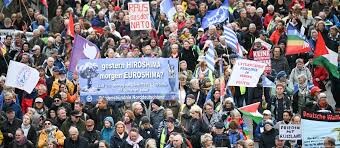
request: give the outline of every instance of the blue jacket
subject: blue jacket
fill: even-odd
[[[15,112],[16,118],[22,119],[22,115],[23,117],[20,105],[17,104],[13,102],[12,103],[8,105],[4,103],[2,107],[2,111],[5,111],[6,113],[7,108],[12,107]]]
[[[236,131],[233,131],[229,130],[228,133],[231,146],[232,145],[236,145],[237,141],[242,140],[244,140],[244,137],[242,133],[238,131],[234,132]]]
[[[104,128],[101,130],[101,134],[100,137],[101,135],[101,140],[104,140],[108,143],[110,143],[110,140],[113,135],[114,131],[115,131],[114,128],[114,122],[112,117],[107,117],[103,120],[105,121],[103,122],[108,121],[111,123],[111,127],[109,128],[102,127]]]
[[[97,15],[96,17],[91,20],[91,23],[92,27],[105,27],[106,24],[104,20],[106,19],[101,20]]]
[[[37,23],[39,22],[35,21],[33,23],[32,21],[31,27],[32,31],[38,28],[38,26],[39,26],[41,25]],[[44,26],[45,30],[44,34],[46,34],[47,35],[49,31],[49,24],[46,22],[43,23],[45,24],[41,26]]]

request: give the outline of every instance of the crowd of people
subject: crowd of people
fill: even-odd
[[[223,4],[223,0],[172,0],[177,13],[169,18],[167,12],[160,12],[160,0],[149,0],[152,30],[130,31],[128,4],[131,0],[49,0],[47,8],[40,5],[42,9],[33,9],[31,0],[20,0],[26,9],[18,9],[19,5],[13,2],[0,13],[0,28],[20,30],[20,32],[3,36],[0,55],[0,105],[1,109],[0,124],[0,145],[6,148],[36,147],[41,148],[146,148],[208,148],[217,147],[254,148],[256,143],[260,148],[269,148],[302,147],[302,140],[286,141],[278,138],[278,129],[281,124],[300,124],[302,111],[333,113],[340,111],[340,79],[332,75],[325,67],[313,64],[314,54],[319,33],[321,34],[329,49],[339,54],[340,4],[338,0],[229,0],[229,19],[221,23],[212,25],[207,28],[201,28],[202,21],[207,12],[218,8]],[[179,60],[179,97],[174,100],[141,100],[135,101],[125,100],[110,102],[104,97],[99,98],[96,104],[80,101],[78,73],[68,70],[75,37],[70,32],[73,26],[74,34],[82,36],[99,47],[101,58],[175,58]],[[271,72],[265,72],[263,76],[274,82],[275,86],[271,88],[263,87],[261,78],[256,87],[226,86],[220,84],[227,84],[236,60],[241,58],[254,60],[254,51],[271,50]],[[5,85],[8,66],[10,60],[21,62],[39,70],[40,80],[31,93]],[[286,28],[289,24],[302,33],[302,28],[311,48],[309,52],[290,55],[285,54],[288,39]],[[251,132],[238,108],[261,101],[258,111],[263,115],[263,120],[258,124],[254,124]],[[236,33],[238,41],[244,48],[242,56],[226,44],[226,38],[223,33],[226,26]],[[215,59],[215,69],[209,69],[205,56],[212,43],[214,47]],[[327,137],[324,142],[326,148],[335,148],[335,139]],[[223,72],[220,73],[219,61],[222,61]],[[268,50],[262,41],[273,46]],[[25,36],[27,32],[34,32],[32,37]],[[70,28],[70,18],[73,19],[74,25]]]

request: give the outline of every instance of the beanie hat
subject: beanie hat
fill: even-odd
[[[281,79],[283,77],[287,77],[287,75],[285,71],[281,71],[277,74],[276,79]]]
[[[141,125],[145,124],[146,123],[150,123],[150,121],[147,116],[143,116],[141,119]]]
[[[108,116],[109,117],[107,117],[104,119],[104,123],[105,121],[109,121],[111,123],[111,127],[115,126],[114,125],[114,121],[113,118]]]
[[[155,99],[151,102],[154,104],[158,106],[159,108],[161,105],[161,101],[159,99]]]

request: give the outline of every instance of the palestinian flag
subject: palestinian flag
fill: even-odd
[[[258,108],[260,104],[260,102],[256,102],[258,103],[254,103],[240,108],[238,109],[242,112],[243,116],[247,116],[251,119],[257,124],[259,124],[260,120],[261,122],[263,118],[262,113],[261,115],[258,111]]]
[[[311,49],[309,44],[308,41],[306,41],[304,37],[300,34],[298,30],[290,24],[288,24],[287,31],[287,35],[288,39],[287,40],[286,55],[291,55],[295,54],[304,53],[308,52]]]
[[[328,72],[332,74],[332,76],[337,77],[335,78],[340,78],[338,67],[338,53],[335,52],[331,50],[326,46],[325,41],[321,33],[319,31],[318,36],[318,38],[317,39],[314,53],[314,57],[313,64],[316,65],[320,65],[326,68]]]

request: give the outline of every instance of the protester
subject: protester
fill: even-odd
[[[94,126],[94,121],[92,119],[88,119],[85,124],[86,124],[86,129],[83,135],[83,136],[89,143],[88,147],[90,148],[94,148],[98,147],[98,144],[100,140],[100,133],[99,131],[94,129],[95,125]]]
[[[51,143],[59,147],[59,146],[63,146],[64,144],[65,137],[62,131],[60,131],[57,127],[53,125],[51,120],[47,119],[44,122],[44,128],[41,132],[38,139],[38,148],[42,148],[47,146]]]
[[[80,134],[77,128],[75,127],[70,127],[69,132],[69,136],[70,134],[69,138],[66,138],[64,142],[64,148],[79,148],[88,147],[88,143],[89,144],[87,140],[83,137],[78,134]]]
[[[24,132],[23,130],[19,128],[19,129],[16,130],[15,135],[15,140],[12,141],[9,145],[9,147],[21,147],[30,148],[34,148],[34,144],[25,137]]]

